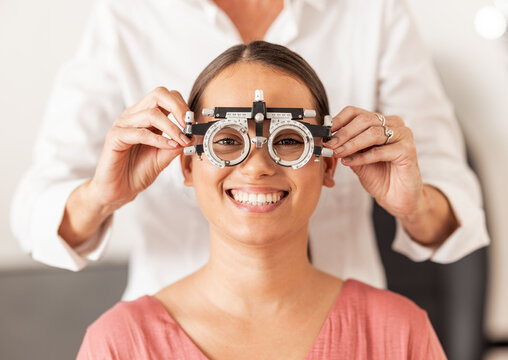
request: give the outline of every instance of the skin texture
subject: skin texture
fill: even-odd
[[[200,162],[195,155],[182,157],[182,168],[186,185],[194,187],[200,207],[210,224],[210,257],[208,263],[199,271],[164,289],[155,296],[206,355],[213,359],[302,359],[311,348],[329,311],[341,290],[342,280],[321,272],[310,266],[307,256],[308,221],[318,201],[322,186],[333,186],[333,175],[338,160],[331,158],[317,162],[310,161],[298,171],[277,165],[270,159],[265,147],[258,149],[252,147],[248,158],[238,166],[220,169],[204,158]],[[226,106],[251,106],[255,89],[263,89],[268,107],[296,107],[313,108],[310,92],[305,85],[285,74],[255,63],[241,63],[226,69],[209,84],[203,96],[203,107]],[[276,208],[267,213],[253,213],[235,206],[225,190],[231,187],[286,189],[290,193]],[[250,129],[250,135],[254,137],[254,129]]]

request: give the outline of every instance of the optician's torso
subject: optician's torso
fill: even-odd
[[[117,73],[121,79],[122,95],[127,108],[158,86],[162,86],[179,91],[187,99],[194,79],[210,61],[227,48],[241,42],[240,37],[229,18],[211,2],[197,0],[189,1],[130,1],[130,7],[121,5],[119,1],[113,4],[120,36]],[[332,117],[348,104],[371,110],[375,110],[378,59],[380,10],[381,2],[365,0],[328,1],[325,10],[323,1],[287,1],[284,9],[269,29],[264,40],[284,45],[300,54],[317,72],[327,90]],[[197,204],[192,189],[184,186],[178,159],[164,170],[152,186],[115,214],[113,237],[121,241],[127,237],[134,240],[129,283],[123,299],[134,299],[141,295],[154,292],[203,266],[208,258],[208,225]],[[335,178],[336,184],[333,189],[323,188],[321,199],[310,223],[311,248],[313,263],[319,268],[337,276],[355,278],[376,286],[384,286],[384,274],[377,249],[370,218],[371,199],[361,186],[353,172],[339,163]]]

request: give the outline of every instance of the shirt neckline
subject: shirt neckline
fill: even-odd
[[[353,279],[345,279],[343,282],[339,293],[335,301],[330,309],[312,346],[309,350],[304,359],[306,359],[312,354],[314,349],[320,341],[322,337],[326,336],[326,332],[327,324],[335,313],[340,309],[339,305],[345,301],[351,284],[355,282]],[[192,339],[171,315],[160,301],[151,295],[145,295],[140,299],[147,299],[152,302],[158,304],[155,306],[159,307],[159,311],[164,312],[164,318],[176,327],[178,331],[182,334],[183,338],[193,346],[195,350],[203,359],[210,360],[195,343]]]
[[[289,0],[293,2],[298,1],[302,1],[308,4],[313,7],[319,11],[323,11],[325,9],[326,3],[325,5],[326,0]],[[204,4],[208,3],[209,5],[211,2],[214,6],[213,0],[194,0],[194,2]],[[184,1],[188,1],[190,0],[186,0]]]

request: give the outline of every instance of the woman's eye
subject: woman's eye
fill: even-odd
[[[276,145],[298,145],[303,143],[299,140],[292,138],[283,138],[285,139],[281,139],[276,142]]]
[[[230,138],[223,138],[216,141],[215,142],[216,144],[225,145],[240,145],[240,144],[237,140]]]

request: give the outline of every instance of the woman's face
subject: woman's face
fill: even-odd
[[[199,161],[196,156],[182,156],[182,166],[186,185],[194,187],[201,210],[210,223],[211,230],[245,244],[258,245],[265,245],[294,235],[298,232],[307,231],[308,221],[318,202],[322,186],[333,186],[333,175],[336,165],[336,159],[321,158],[319,162],[314,162],[312,158],[305,166],[296,170],[278,165],[270,158],[265,144],[261,150],[252,145],[248,157],[237,166],[221,168],[216,167],[203,155],[203,161]],[[309,89],[295,78],[257,63],[240,63],[227,68],[209,83],[202,96],[201,103],[203,108],[226,107],[252,107],[255,89],[263,89],[266,107],[295,107],[307,109],[315,109]],[[254,138],[254,126],[249,123],[249,137]],[[207,122],[210,118],[199,116],[197,122]],[[316,123],[316,119],[305,119],[309,122]],[[265,131],[269,127],[265,124]]]

